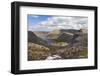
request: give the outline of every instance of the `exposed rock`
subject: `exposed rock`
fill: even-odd
[[[80,29],[79,31],[82,33],[87,33],[89,31],[86,29]]]
[[[32,43],[28,43],[28,48],[33,49],[38,48],[39,50],[44,49],[44,50],[48,50],[50,49],[42,45]]]
[[[79,49],[74,47],[69,47],[71,48],[66,48],[66,50],[62,53],[60,55],[62,58],[67,59],[75,58],[79,58],[80,55],[79,54],[80,50]]]
[[[57,55],[52,55],[54,56],[49,56],[45,59],[48,60],[55,60],[58,59],[56,60],[61,59],[61,56]]]
[[[32,43],[29,43],[28,46],[28,60],[42,60],[46,59],[49,54],[49,48],[48,48],[44,46]]]

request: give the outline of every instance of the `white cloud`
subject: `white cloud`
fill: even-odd
[[[88,18],[86,17],[62,17],[58,16],[54,17],[54,16],[47,19],[47,20],[40,23],[39,24],[39,25],[31,27],[32,28],[28,27],[32,30],[42,30],[47,29],[48,30],[61,29],[74,29],[87,28],[88,24]]]
[[[31,15],[31,17],[36,18],[40,17],[36,15]]]

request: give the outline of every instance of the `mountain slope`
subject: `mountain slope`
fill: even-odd
[[[82,33],[80,34],[75,34],[72,39],[70,43],[72,44],[70,45],[77,46],[87,47],[88,43],[88,34],[86,33],[87,34]]]
[[[47,42],[36,35],[31,31],[28,31],[28,42],[32,42],[33,43],[42,45],[47,46]]]
[[[69,43],[73,37],[73,35],[74,34],[70,33],[66,32],[68,33],[61,33],[57,39],[59,41],[65,42]]]

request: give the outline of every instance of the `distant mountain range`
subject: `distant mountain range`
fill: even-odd
[[[73,44],[74,45],[75,44],[83,41],[85,43],[86,40],[87,42],[86,38],[87,40],[87,30],[85,29],[76,30],[74,29],[67,29],[69,30],[63,29],[59,29],[61,30],[54,30],[50,32],[38,32],[34,31],[36,32],[28,31],[28,42],[32,42],[37,44],[46,45],[47,45],[47,40],[45,39],[52,40],[60,42],[64,42],[69,43],[72,45]]]

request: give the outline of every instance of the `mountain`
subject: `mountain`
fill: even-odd
[[[43,39],[43,38],[47,36],[49,32],[38,31],[34,31],[34,34]]]
[[[54,30],[49,33],[48,33],[47,37],[51,39],[56,39],[60,36],[66,32],[68,31],[64,30],[66,31],[61,31],[64,29],[58,29]]]
[[[47,42],[39,37],[35,34],[33,33],[35,32],[29,31],[28,32],[28,42],[32,42],[33,43],[42,45],[47,46]]]
[[[67,33],[61,33],[57,39],[59,41],[65,42],[69,43],[73,37],[73,34],[71,33],[65,32]]]
[[[61,29],[59,30],[53,30],[52,32],[48,33],[47,37],[50,39],[53,39],[57,41],[67,42],[67,43],[71,41],[75,33],[81,32],[79,30],[69,29]]]
[[[87,29],[82,29],[78,30],[72,29],[61,29],[59,30],[55,30],[49,33],[47,34],[49,35],[47,35],[49,39],[52,39],[57,41],[58,42],[64,42],[72,44],[70,45],[76,44],[74,45],[78,44],[76,45],[80,44],[84,45],[82,44],[86,45],[85,44],[87,45]]]
[[[48,33],[48,38],[55,39],[57,39],[59,36],[64,35],[62,36],[67,35],[72,35],[76,33],[80,32],[80,30],[70,29],[61,29],[57,30],[53,30],[52,32]]]
[[[82,33],[86,34],[87,32],[88,34],[88,30],[86,29],[80,29],[79,31]]]
[[[63,29],[59,30],[62,32],[66,32],[74,34],[78,32],[80,32],[80,30],[72,29]]]
[[[77,58],[75,59],[80,58],[87,58],[88,56],[88,30],[86,29],[74,30],[76,29],[62,29],[58,30],[54,30],[49,32],[45,32],[41,31],[37,32],[28,31],[28,60],[44,60],[49,58],[47,57],[51,58],[49,57],[60,56],[61,58],[62,59],[72,59]]]
[[[88,43],[88,34],[86,33],[77,33],[79,34],[74,34],[74,35],[70,43],[70,44],[74,46],[78,46],[87,47]]]
[[[61,32],[60,30],[54,30],[50,32],[49,32],[47,36],[49,39],[57,39],[59,36]]]
[[[80,29],[79,32],[78,32],[74,34],[72,39],[71,42],[73,44],[81,43],[83,46],[85,42],[86,47],[88,45],[86,44],[88,41],[88,36],[87,29]]]

